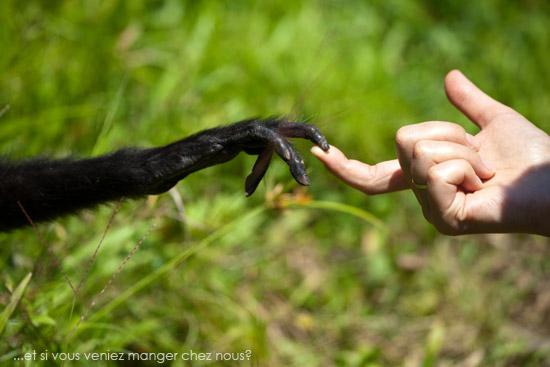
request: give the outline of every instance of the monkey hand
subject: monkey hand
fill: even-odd
[[[309,179],[307,175],[303,160],[298,152],[286,138],[303,138],[308,139],[325,151],[330,149],[326,139],[315,126],[278,119],[258,120],[254,119],[238,123],[230,127],[231,134],[227,137],[226,145],[233,149],[242,150],[249,154],[259,155],[245,183],[245,191],[247,196],[251,195],[256,189],[268,168],[274,151],[288,164],[292,175],[298,183],[309,186]]]
[[[245,182],[245,192],[248,197],[254,192],[264,176],[274,153],[280,156],[288,165],[291,173],[297,182],[303,185],[308,185],[309,181],[303,160],[300,155],[287,138],[302,138],[310,140],[323,150],[328,152],[329,144],[318,128],[312,125],[275,118],[267,119],[249,119],[226,126],[206,130],[182,140],[160,148],[155,148],[147,152],[148,170],[152,179],[146,189],[147,193],[157,193],[165,191],[189,174],[203,168],[228,161],[235,157],[241,151],[259,156]]]

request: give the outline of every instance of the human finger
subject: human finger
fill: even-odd
[[[421,140],[416,143],[413,149],[413,157],[411,163],[411,169],[410,173],[411,177],[414,182],[424,184],[427,180],[427,175],[430,168],[437,164],[448,160],[457,159],[464,159],[471,165],[475,172],[480,178],[485,180],[490,178],[494,175],[494,171],[485,164],[478,153],[470,148],[460,144],[446,141],[426,140]]]
[[[398,161],[394,160],[386,161],[371,165],[355,160],[347,158],[344,153],[334,146],[331,146],[327,153],[317,147],[313,147],[311,151],[331,172],[349,185],[362,191],[368,194],[375,194],[386,193],[405,189],[409,187],[408,181],[405,178]]]
[[[396,141],[399,161],[406,173],[410,172],[410,163],[413,157],[413,151],[417,142],[423,140],[433,140],[454,142],[471,148],[475,150],[480,149],[472,136],[465,131],[463,127],[455,123],[439,121],[430,121],[428,122],[419,123],[404,126],[399,129],[396,134]]]
[[[455,106],[473,122],[481,128],[485,127],[498,116],[507,113],[517,113],[511,108],[497,101],[485,93],[458,70],[452,70],[445,76],[445,90],[449,100]]]
[[[466,202],[466,196],[468,192],[475,192],[482,188],[482,182],[475,172],[471,164],[467,161],[463,159],[453,159],[438,164],[430,168],[428,173],[427,190],[429,197],[432,223],[442,232],[446,234],[458,234],[464,231],[464,225],[467,219]]]

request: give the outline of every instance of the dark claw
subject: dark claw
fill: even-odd
[[[287,164],[289,164],[291,173],[298,183],[305,186],[309,186],[310,183],[309,178],[306,172],[305,166],[303,160],[297,152],[294,152],[294,156],[292,160]]]
[[[245,183],[245,193],[247,197],[253,194],[264,176],[269,166],[273,153],[273,148],[268,148],[260,153],[253,167],[251,173],[247,177]]]
[[[309,179],[307,175],[305,167],[304,162],[300,155],[291,143],[277,133],[270,130],[266,134],[271,141],[274,145],[275,150],[283,159],[289,165],[291,173],[298,183],[305,185],[309,185]]]

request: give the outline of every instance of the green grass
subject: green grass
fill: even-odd
[[[13,358],[30,351],[70,352],[111,351],[162,352],[252,352],[254,362],[241,365],[279,366],[431,366],[466,365],[535,366],[550,364],[550,248],[548,239],[532,236],[470,236],[451,238],[437,234],[424,220],[412,194],[406,192],[370,198],[341,184],[307,153],[308,143],[296,142],[309,168],[313,185],[305,191],[297,189],[283,163],[276,161],[255,196],[244,199],[244,179],[255,159],[244,155],[227,164],[197,173],[180,183],[173,194],[124,203],[109,224],[115,203],[37,227],[0,235],[0,311],[4,327],[0,339],[0,365],[47,365],[52,362],[14,362]],[[317,123],[332,143],[368,163],[394,157],[394,133],[401,125],[428,120],[453,120],[474,131],[473,126],[447,103],[441,82],[448,69],[459,68],[493,96],[513,106],[546,131],[550,130],[550,70],[548,66],[550,7],[546,1],[332,1],[60,1],[1,1],[0,6],[0,154],[18,158],[42,154],[61,157],[96,155],[129,145],[146,146],[164,144],[204,128],[253,116],[287,115]],[[179,362],[173,366],[240,365],[236,363]],[[83,282],[77,298],[66,280],[74,285]],[[108,230],[96,257],[92,258],[107,226]],[[95,367],[115,362],[88,362]]]

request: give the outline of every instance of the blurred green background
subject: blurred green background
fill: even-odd
[[[526,235],[442,236],[425,222],[412,194],[405,192],[370,198],[338,182],[307,152],[308,142],[295,142],[306,159],[313,185],[305,190],[297,188],[281,160],[274,163],[257,193],[247,200],[243,195],[244,179],[255,159],[243,154],[232,162],[191,175],[168,194],[104,206],[31,229],[0,235],[0,329],[0,364],[27,366],[53,363],[14,361],[23,352],[133,351],[138,352],[252,352],[253,359],[243,362],[173,362],[172,366],[241,365],[268,366],[479,366],[550,366],[550,240]],[[514,107],[547,132],[550,128],[550,6],[548,1],[305,1],[31,1],[1,0],[0,11],[0,154],[15,158],[44,154],[57,157],[98,155],[127,145],[148,146],[164,144],[200,130],[253,116],[285,115],[317,124],[329,139],[352,156],[368,162],[394,158],[394,133],[401,125],[428,120],[456,121],[474,132],[474,127],[447,102],[443,89],[444,74],[457,67],[494,97]],[[116,362],[86,362],[93,366],[112,365]],[[31,281],[23,280],[32,271]]]

